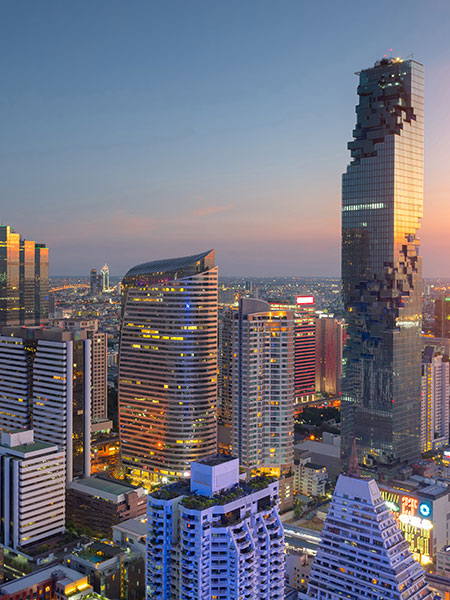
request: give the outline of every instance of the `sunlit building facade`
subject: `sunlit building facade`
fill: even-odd
[[[325,315],[321,315],[321,317],[316,319],[316,392],[323,394],[334,396],[339,395],[341,391],[343,348],[345,337],[345,323],[341,320]]]
[[[419,231],[423,202],[423,66],[415,61],[386,58],[359,73],[357,119],[353,141],[349,143],[352,159],[343,178],[342,213],[342,271],[343,295],[348,325],[344,361],[342,408],[343,454],[348,458],[354,436],[357,442],[360,460],[390,464],[417,460],[420,454],[421,340],[421,306],[422,284]]]
[[[216,401],[217,397],[217,302],[218,274],[213,250],[193,256],[145,263],[132,268],[123,279],[123,313],[119,357],[119,424],[122,461],[134,479],[140,482],[164,480],[189,476],[190,462],[215,452],[217,443]]]
[[[103,292],[108,291],[110,287],[110,277],[109,268],[106,264],[102,267],[101,272],[101,288]]]
[[[445,338],[450,338],[450,296],[446,294],[441,294],[435,301],[435,305],[434,334],[436,337]]]
[[[1,226],[0,227],[0,326],[46,324],[48,320],[48,249],[42,244],[37,244],[33,241],[24,239],[9,226]]]

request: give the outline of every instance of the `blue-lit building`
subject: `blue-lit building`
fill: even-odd
[[[146,591],[146,600],[210,600],[214,598],[222,600],[284,600],[285,582],[284,535],[277,508],[278,496],[278,482],[267,476],[256,477],[245,482],[239,481],[239,460],[225,455],[217,455],[192,463],[190,481],[180,481],[150,494],[148,498],[148,515]]]

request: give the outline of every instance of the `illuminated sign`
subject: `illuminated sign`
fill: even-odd
[[[427,519],[422,519],[418,517],[406,514],[400,514],[399,519],[402,523],[406,524],[419,529],[429,530],[433,528],[433,525],[431,521]]]
[[[420,514],[424,517],[426,517],[430,516],[431,512],[431,509],[429,505],[423,502],[419,505],[419,510]]]
[[[386,505],[390,510],[394,512],[398,512],[400,510],[399,506],[395,503],[391,501],[387,500],[385,500],[385,503]]]
[[[296,303],[297,305],[302,304],[314,304],[314,296],[297,296],[296,299]]]
[[[407,515],[413,516],[415,515],[418,508],[418,499],[412,497],[404,496],[403,496],[401,500],[401,513]]]

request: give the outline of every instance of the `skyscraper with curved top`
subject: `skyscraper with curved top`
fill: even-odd
[[[423,66],[412,60],[385,58],[359,73],[357,121],[349,147],[352,159],[343,178],[342,211],[342,272],[343,296],[348,325],[344,361],[342,408],[343,453],[348,456],[354,436],[357,442],[360,460],[391,464],[417,460],[420,456],[421,340],[421,306],[422,282],[419,229],[423,206]]]
[[[123,279],[123,312],[119,359],[119,420],[122,461],[133,478],[142,482],[160,481],[189,476],[191,462],[216,452],[217,340],[217,313],[218,271],[214,259],[214,250],[192,256],[145,263],[130,269]]]

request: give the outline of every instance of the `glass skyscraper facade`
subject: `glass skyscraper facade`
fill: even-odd
[[[190,462],[215,453],[217,445],[217,316],[218,270],[214,262],[214,250],[193,256],[156,261],[139,265],[129,270],[123,280],[123,312],[119,358],[119,424],[122,460],[134,479],[140,482],[164,480],[186,477],[190,472]]]
[[[415,61],[386,58],[359,73],[357,119],[353,141],[349,143],[352,159],[343,178],[342,211],[342,272],[343,294],[348,326],[344,360],[342,408],[343,454],[348,457],[355,436],[360,460],[388,464],[416,460],[420,455],[421,339],[421,306],[422,284],[419,231],[423,202],[423,66]]]

